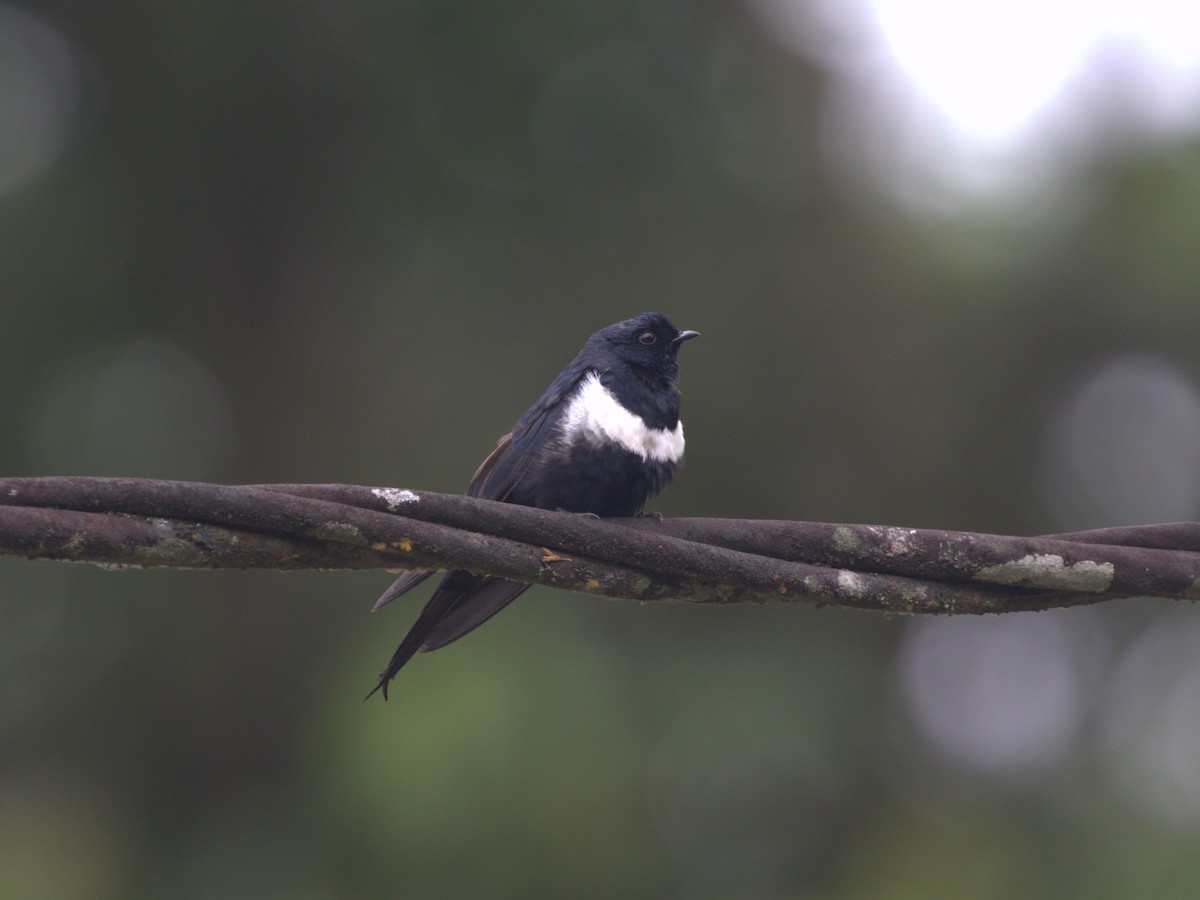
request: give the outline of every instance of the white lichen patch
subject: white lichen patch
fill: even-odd
[[[1113,563],[1084,560],[1067,566],[1063,557],[1056,554],[1028,554],[1020,559],[985,567],[978,571],[977,577],[982,580],[1005,585],[1035,587],[1086,592],[1102,592],[1111,586],[1114,575]]]
[[[836,549],[840,551],[852,551],[858,549],[860,545],[859,539],[854,530],[845,526],[837,526],[834,531],[834,544]]]
[[[913,549],[910,544],[910,540],[915,533],[914,529],[898,527],[884,527],[883,534],[886,544],[885,552],[891,556],[900,556],[909,554]]]
[[[855,598],[861,598],[865,593],[865,587],[864,580],[860,574],[852,571],[843,569],[838,572],[838,584],[839,588],[849,595]]]
[[[411,490],[394,488],[375,488],[370,492],[386,503],[389,511],[394,511],[406,504],[419,503],[419,496]]]

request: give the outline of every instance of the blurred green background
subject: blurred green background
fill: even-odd
[[[1156,88],[1154,55],[1108,53],[1088,69],[1060,65],[1055,89],[1006,122],[961,120],[904,85],[902,22],[960,52],[946,84],[966,90],[968,114],[991,110],[974,61],[1008,86],[1070,58],[1068,47],[1015,44],[988,23],[910,21],[894,4],[722,3],[146,2],[0,4],[0,472],[121,475],[230,482],[343,482],[460,491],[479,461],[594,329],[651,308],[704,335],[682,352],[688,463],[656,506],[662,513],[869,522],[1021,534],[1200,517],[1200,149],[1194,77]],[[388,574],[119,571],[0,558],[0,896],[17,898],[242,897],[1180,897],[1200,893],[1200,624],[1195,608],[1145,601],[989,619],[908,620],[807,608],[640,606],[535,589],[476,635],[406,667],[387,702],[360,702],[427,594],[368,615]]]

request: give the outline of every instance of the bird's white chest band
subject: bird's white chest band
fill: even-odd
[[[645,459],[657,462],[677,463],[684,454],[684,438],[682,420],[672,430],[648,427],[642,418],[626,409],[603,385],[595,373],[589,373],[571,397],[563,420],[562,437],[569,444],[582,440],[595,445],[611,442]]]

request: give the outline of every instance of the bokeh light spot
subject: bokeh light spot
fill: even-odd
[[[1194,381],[1165,361],[1150,356],[1132,356],[1113,359],[1084,377],[1050,414],[1043,454],[1042,471],[1047,497],[1062,528],[1076,528],[1186,520],[1200,515],[1200,394]]]
[[[1114,779],[1126,797],[1137,807],[1171,825],[1193,826],[1200,821],[1200,627],[1190,609],[1167,612],[1134,641],[1124,655],[1116,671],[1106,706],[1103,732]]]
[[[99,346],[70,354],[70,360],[58,360],[44,390],[42,403],[30,431],[30,457],[48,470],[58,473],[83,472],[93,475],[133,475],[217,480],[234,455],[233,415],[224,389],[208,367],[172,343],[156,338],[142,338],[115,349]]]
[[[1081,611],[1015,614],[998,617],[963,617],[916,620],[909,625],[898,660],[904,699],[915,725],[926,740],[949,760],[966,769],[993,775],[1017,775],[1050,767],[1062,759],[1076,739],[1087,704],[1080,671],[1083,660],[1067,618]]]
[[[73,49],[62,34],[40,16],[9,4],[0,4],[0,197],[37,176],[61,154],[67,142],[77,109],[79,93],[79,68]]]

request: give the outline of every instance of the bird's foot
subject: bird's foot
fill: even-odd
[[[643,512],[638,514],[638,518],[654,518],[658,523],[662,523],[664,518],[660,511],[655,510],[650,512]]]

